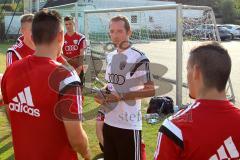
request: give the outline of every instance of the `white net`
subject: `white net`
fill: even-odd
[[[145,54],[150,60],[152,64],[152,68],[153,72],[151,76],[155,83],[160,87],[158,95],[167,95],[176,100],[177,93],[176,90],[176,86],[178,81],[176,77],[177,51],[176,52],[177,42],[177,29],[182,23],[182,33],[181,37],[183,40],[182,47],[181,45],[183,58],[177,62],[182,62],[182,69],[181,73],[183,81],[182,85],[182,96],[179,97],[184,105],[185,104],[190,101],[186,83],[186,66],[189,52],[192,47],[203,41],[217,41],[219,36],[216,27],[215,18],[211,8],[207,7],[195,8],[197,7],[184,6],[182,10],[182,14],[180,19],[177,19],[177,11],[176,7],[174,8],[159,7],[158,9],[153,8],[145,9],[139,8],[139,10],[136,8],[132,10],[118,10],[86,12],[84,21],[85,25],[85,36],[88,38],[91,54],[97,55],[102,58],[105,63],[104,59],[109,52],[114,49],[108,34],[109,24],[110,19],[114,16],[119,15],[125,16],[129,19],[133,33],[130,39],[133,47],[145,53]]]

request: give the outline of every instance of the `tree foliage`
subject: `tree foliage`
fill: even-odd
[[[236,10],[234,0],[223,0],[221,4],[221,12],[223,20],[223,23],[233,23],[235,22],[236,14]]]

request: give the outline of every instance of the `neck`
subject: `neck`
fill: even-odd
[[[24,43],[25,44],[30,48],[33,50],[35,50],[35,46],[33,42],[30,40],[24,37],[23,41]]]
[[[74,31],[69,31],[66,33],[70,36],[71,36],[76,32]]]
[[[201,99],[214,100],[226,100],[226,95],[225,90],[224,90],[220,92],[216,89],[202,89],[202,91],[198,94],[199,96],[198,95],[197,99]]]
[[[57,50],[56,45],[38,45],[40,46],[36,46],[36,51],[34,55],[40,57],[47,57],[52,59],[55,60],[57,59],[58,52],[58,48]]]

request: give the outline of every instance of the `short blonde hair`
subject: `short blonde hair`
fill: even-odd
[[[21,16],[21,21],[20,19],[21,24],[28,22],[32,22],[34,17],[34,15],[32,14],[25,14]]]

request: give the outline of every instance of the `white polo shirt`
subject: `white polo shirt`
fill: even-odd
[[[125,93],[142,89],[144,84],[150,80],[149,61],[143,53],[133,48],[129,48],[121,53],[119,53],[115,50],[107,55],[107,64],[105,78],[107,82],[108,90],[120,93]],[[141,104],[141,100],[122,101],[118,102],[105,107],[106,113],[104,122],[109,125],[114,127],[133,130],[142,130],[142,123]]]

